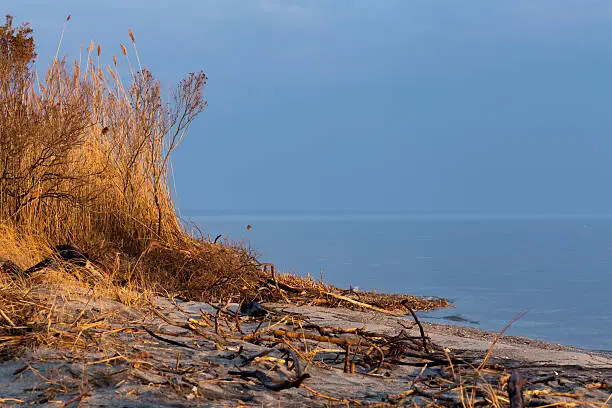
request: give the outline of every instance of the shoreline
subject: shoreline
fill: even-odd
[[[0,405],[17,406],[23,403],[51,406],[71,401],[93,407],[126,406],[338,406],[392,406],[408,404],[424,405],[434,403],[446,406],[460,404],[467,384],[471,384],[475,405],[497,400],[500,406],[507,406],[507,386],[511,372],[518,370],[527,381],[524,390],[527,406],[557,403],[590,403],[602,405],[612,392],[612,356],[515,336],[501,338],[487,357],[496,333],[459,326],[422,322],[426,338],[422,339],[417,326],[411,319],[377,312],[279,303],[262,304],[268,314],[258,317],[235,314],[236,304],[216,305],[200,302],[156,297],[154,309],[131,308],[106,298],[89,299],[84,295],[56,301],[63,311],[80,310],[91,327],[85,331],[92,340],[87,350],[45,346],[25,351],[21,358],[1,361],[0,373]],[[83,336],[82,329],[73,336]],[[426,340],[425,351],[420,345]]]
[[[425,314],[428,312],[423,312],[419,316],[423,324],[434,328],[446,328],[450,332],[464,333],[471,337],[477,338],[481,337],[484,340],[492,340],[499,332],[478,327],[463,324],[459,322],[438,322],[438,320],[445,320],[441,318],[428,318]],[[504,335],[503,338],[507,341],[514,341],[518,344],[524,342],[527,344],[536,344],[544,348],[557,348],[561,350],[589,352],[612,356],[612,350],[582,347],[560,342],[544,340],[526,335]],[[456,328],[459,330],[452,330]]]
[[[607,367],[612,368],[612,352],[608,351],[587,350],[572,346],[543,341],[524,336],[502,336],[493,350],[493,355],[497,358],[513,359],[517,361],[542,362],[546,361],[557,364],[568,364],[576,359],[571,356],[580,356],[578,361],[592,363],[595,367],[598,363],[585,356],[597,356],[603,358]],[[455,349],[463,351],[486,352],[499,333],[465,326],[421,321],[426,334],[432,341],[450,349]],[[368,329],[390,332],[401,328],[402,319],[409,323],[413,322],[410,316],[396,318],[389,316],[376,316],[377,324],[366,323],[373,317],[369,312],[363,312],[346,309],[341,309],[343,319],[335,320],[325,315],[334,315],[334,313],[321,308],[298,306],[288,306],[283,309],[290,312],[308,311],[309,315],[316,318],[320,316],[321,324],[334,324],[342,326],[359,323],[364,324]],[[536,360],[539,356],[542,360]]]

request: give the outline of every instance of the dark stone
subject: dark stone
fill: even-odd
[[[57,255],[65,261],[73,263],[77,265],[83,266],[87,264],[88,257],[78,249],[72,245],[69,244],[59,245],[55,247]]]
[[[243,303],[240,309],[240,312],[242,315],[254,317],[262,317],[268,314],[268,311],[261,306],[258,302],[254,301],[250,301]]]

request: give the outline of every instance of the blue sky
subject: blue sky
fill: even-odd
[[[186,72],[204,68],[210,79],[206,94],[210,108],[199,118],[175,156],[175,175],[180,210],[285,211],[463,212],[495,214],[612,214],[612,2],[580,0],[444,1],[421,0],[345,1],[290,0],[108,1],[104,2],[7,0],[4,9],[20,21],[29,20],[37,32],[41,66],[54,54],[65,15],[72,14],[61,54],[76,57],[81,44],[86,47],[91,39],[102,43],[103,52],[119,54],[119,42],[128,43],[127,28],[134,30],[142,61],[169,87]]]

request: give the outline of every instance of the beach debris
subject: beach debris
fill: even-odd
[[[14,377],[23,379],[26,388],[34,389],[30,383],[43,381],[34,392],[3,394],[3,398],[18,398],[30,404],[59,400],[85,404],[110,389],[119,398],[146,398],[144,405],[165,401],[238,405],[297,404],[367,406],[510,406],[513,398],[526,406],[596,401],[600,406],[610,388],[612,370],[582,371],[577,367],[538,365],[521,366],[515,361],[498,358],[492,351],[510,325],[525,314],[520,314],[496,336],[491,336],[491,349],[484,351],[445,347],[428,336],[428,324],[420,321],[417,312],[448,304],[443,298],[430,300],[404,295],[390,295],[366,291],[348,292],[322,282],[274,272],[274,264],[261,264],[260,274],[249,280],[243,278],[245,290],[205,302],[193,301],[188,295],[145,298],[139,302],[131,301],[129,309],[116,300],[110,300],[91,290],[77,290],[72,294],[59,288],[56,295],[47,285],[40,291],[36,279],[13,280],[0,294],[0,361],[8,363],[19,357],[23,363],[11,368]],[[53,265],[76,276],[94,262],[78,248],[67,244],[57,246],[53,254],[37,264]],[[110,293],[126,296],[128,288],[116,287]],[[223,286],[228,278],[222,275],[215,280]],[[351,314],[362,316],[356,320],[347,320]]]
[[[194,404],[237,405],[238,400],[251,405],[330,405],[390,407],[397,406],[509,406],[514,395],[522,395],[523,406],[572,406],[579,402],[602,402],[610,389],[610,370],[586,371],[576,366],[524,365],[518,375],[516,361],[497,358],[494,353],[446,348],[433,342],[427,332],[427,326],[412,315],[413,323],[405,317],[379,313],[369,307],[356,312],[347,309],[260,303],[256,301],[201,303],[158,296],[148,307],[149,313],[127,315],[104,299],[64,301],[59,308],[59,299],[47,305],[30,290],[26,295],[14,295],[19,305],[38,304],[45,313],[34,314],[29,320],[18,319],[12,310],[2,308],[8,319],[0,318],[0,355],[7,364],[19,355],[20,362],[11,366],[12,383],[32,388],[31,383],[37,381],[36,391],[2,394],[7,398],[18,398],[30,404],[46,400],[71,401],[74,397],[86,405],[90,398],[98,400],[108,394],[122,401],[136,397],[145,405],[190,401]],[[250,309],[267,311],[257,317],[244,311]]]
[[[240,313],[245,316],[256,317],[262,317],[268,314],[268,311],[264,308],[256,301],[248,301],[241,304]]]
[[[45,258],[36,264],[22,272],[27,276],[28,276],[37,271],[48,268],[53,269],[60,268],[57,262],[58,260],[78,266],[86,266],[89,260],[87,256],[84,253],[74,246],[70,244],[62,244],[56,246],[52,255]]]
[[[104,267],[100,263],[93,261],[82,251],[75,246],[70,244],[62,244],[56,246],[51,254],[32,266],[24,270],[12,261],[8,259],[0,259],[0,272],[4,272],[13,278],[20,277],[27,278],[40,271],[47,270],[53,270],[57,271],[66,270],[80,277],[85,281],[92,283],[98,282],[107,279],[107,275],[104,271]]]

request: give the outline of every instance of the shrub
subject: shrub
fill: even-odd
[[[104,66],[100,63],[101,47],[91,44],[85,62],[69,64],[65,59],[54,58],[42,79],[33,69],[36,52],[31,28],[26,24],[15,27],[12,16],[7,16],[4,25],[0,26],[0,192],[0,221],[18,230],[41,236],[53,243],[68,241],[87,246],[93,242],[110,244],[123,251],[137,255],[155,241],[174,246],[190,238],[182,229],[171,199],[169,175],[171,154],[182,140],[188,127],[207,104],[202,95],[207,79],[202,71],[190,74],[182,80],[168,98],[164,98],[160,84],[147,69],[141,67],[133,34],[129,32],[138,66],[134,71],[126,46],[120,46],[130,66],[128,81],[124,84],[115,56],[111,66]]]

